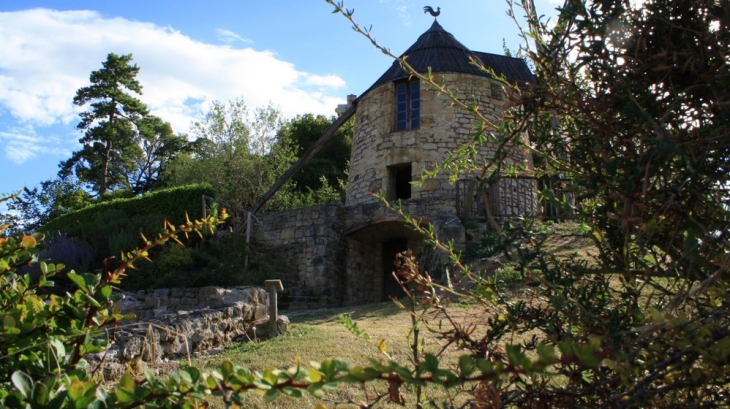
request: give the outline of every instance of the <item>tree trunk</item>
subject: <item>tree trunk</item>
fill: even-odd
[[[101,175],[99,190],[99,195],[101,196],[105,194],[107,190],[107,179],[108,167],[110,158],[110,154],[112,147],[112,141],[107,141],[102,164]]]

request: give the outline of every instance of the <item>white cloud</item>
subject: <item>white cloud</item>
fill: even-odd
[[[320,75],[308,75],[306,81],[309,84],[322,87],[328,87],[337,88],[345,86],[345,81],[338,76],[334,75],[318,76]]]
[[[44,154],[60,155],[69,156],[71,151],[61,146],[64,142],[55,136],[42,137],[37,135],[32,134],[32,129],[26,130],[17,130],[8,132],[0,131],[0,140],[4,145],[5,157],[13,163],[20,164]]]
[[[120,18],[106,18],[93,11],[56,11],[45,9],[34,9],[0,14],[0,111],[5,110],[16,121],[31,130],[58,124],[75,125],[81,108],[74,106],[72,100],[76,90],[88,84],[90,72],[100,68],[108,53],[133,54],[135,63],[141,68],[138,78],[143,87],[143,94],[139,98],[148,105],[153,113],[172,123],[177,132],[187,132],[190,123],[211,100],[225,101],[243,97],[249,106],[262,106],[272,102],[288,117],[307,112],[330,115],[343,99],[335,90],[345,84],[341,78],[331,75],[316,75],[300,71],[291,63],[277,59],[273,52],[204,43],[194,40],[171,28]],[[6,125],[0,124],[1,139],[6,153],[16,160],[25,160],[44,152],[43,141],[12,132]],[[219,34],[247,42],[242,38],[229,31],[219,29]]]
[[[216,29],[218,39],[226,43],[230,44],[239,41],[245,43],[253,43],[253,40],[248,39],[240,36],[234,32],[229,30],[223,29]]]
[[[385,4],[396,12],[401,20],[404,26],[412,26],[412,21],[410,17],[411,14],[408,5],[404,4],[404,0],[380,0],[380,4],[381,3]]]

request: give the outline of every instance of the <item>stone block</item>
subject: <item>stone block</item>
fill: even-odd
[[[149,309],[155,309],[160,307],[161,306],[161,302],[160,298],[152,296],[149,296],[144,299],[144,307],[142,308]]]
[[[201,287],[198,291],[198,297],[199,301],[203,303],[210,302],[218,302],[222,301],[225,293],[226,289],[218,287],[208,286],[210,287]]]
[[[256,305],[255,307],[254,305],[254,310],[253,319],[256,320],[264,319],[264,318],[268,317],[268,310],[267,306],[260,305]]]

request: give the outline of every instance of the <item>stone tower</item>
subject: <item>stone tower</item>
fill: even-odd
[[[471,113],[454,107],[448,98],[432,90],[432,86],[409,77],[397,61],[356,101],[355,127],[345,208],[351,215],[345,232],[348,242],[347,273],[352,282],[365,283],[372,302],[398,293],[398,289],[388,284],[393,258],[396,252],[410,248],[417,251],[422,248],[422,239],[387,214],[376,212],[369,219],[360,217],[362,210],[374,206],[378,199],[372,195],[383,190],[389,200],[401,199],[411,214],[433,224],[442,240],[453,239],[458,246],[464,242],[464,229],[456,211],[456,185],[449,183],[447,173],[425,181],[419,186],[410,183],[420,179],[422,172],[440,163],[461,145],[471,141],[470,134],[475,124]],[[403,55],[414,70],[421,73],[432,72],[436,83],[441,83],[461,97],[477,103],[484,114],[495,116],[508,101],[502,84],[470,62],[475,61],[518,84],[533,83],[534,78],[523,60],[497,55],[470,51],[436,21]],[[500,194],[490,199],[500,215],[525,215],[537,211],[537,200],[533,180],[500,180]],[[507,160],[513,164],[532,165],[529,154],[515,149]],[[486,144],[478,147],[480,158],[493,157],[496,147]],[[362,298],[363,292],[347,287],[353,299]]]
[[[432,91],[430,86],[408,76],[397,61],[358,98],[348,98],[348,105],[339,107],[343,120],[355,115],[355,127],[345,205],[320,206],[262,215],[260,226],[255,232],[257,242],[267,247],[274,256],[267,259],[284,275],[285,286],[293,291],[294,298],[328,304],[358,304],[382,301],[402,293],[392,274],[395,254],[411,248],[431,273],[437,273],[442,263],[438,255],[431,254],[420,236],[404,225],[398,216],[385,208],[373,194],[384,190],[388,199],[401,199],[406,211],[424,223],[431,223],[442,241],[453,240],[457,248],[465,242],[465,229],[457,212],[457,189],[445,174],[424,181],[419,187],[410,183],[420,178],[423,171],[441,163],[449,153],[471,140],[470,134],[475,124],[470,113],[454,107],[446,96]],[[507,102],[508,97],[500,83],[470,62],[476,61],[513,83],[522,84],[533,82],[534,78],[523,60],[469,50],[436,22],[404,54],[412,67],[420,73],[433,72],[436,81],[479,105],[483,113],[496,116]],[[501,216],[536,214],[538,207],[534,180],[502,178],[489,193],[489,207]],[[507,159],[513,163],[530,165],[530,155],[516,149]],[[496,147],[487,144],[477,147],[480,159],[492,157]]]
[[[420,178],[422,171],[442,162],[450,152],[471,139],[469,135],[474,125],[473,116],[464,110],[452,107],[450,99],[431,90],[431,86],[409,78],[397,61],[357,101],[356,121],[351,158],[346,205],[354,206],[375,201],[371,193],[385,190],[389,199],[425,199],[454,201],[455,187],[449,183],[445,174],[433,180],[428,180],[419,187],[409,185],[411,181]],[[436,21],[404,54],[415,71],[425,73],[430,68],[437,83],[442,82],[449,89],[458,91],[458,95],[477,102],[484,114],[496,114],[505,103],[505,92],[501,84],[470,63],[471,58],[516,83],[533,82],[533,77],[523,60],[491,54],[470,51]],[[530,162],[529,155],[515,151],[510,159],[517,164]],[[490,157],[495,148],[483,144],[480,152],[482,157]],[[519,209],[523,215],[535,209]]]

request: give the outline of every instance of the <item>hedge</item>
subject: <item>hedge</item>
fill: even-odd
[[[191,220],[201,218],[202,214],[201,198],[203,195],[215,197],[215,192],[209,184],[195,184],[153,191],[140,197],[117,199],[92,205],[57,218],[51,221],[40,230],[44,232],[63,232],[73,236],[93,226],[84,226],[90,223],[97,223],[111,216],[115,219],[121,217],[130,220],[136,219],[148,222],[156,221],[159,226],[138,226],[159,230],[163,217],[175,225],[184,223],[186,211]]]

